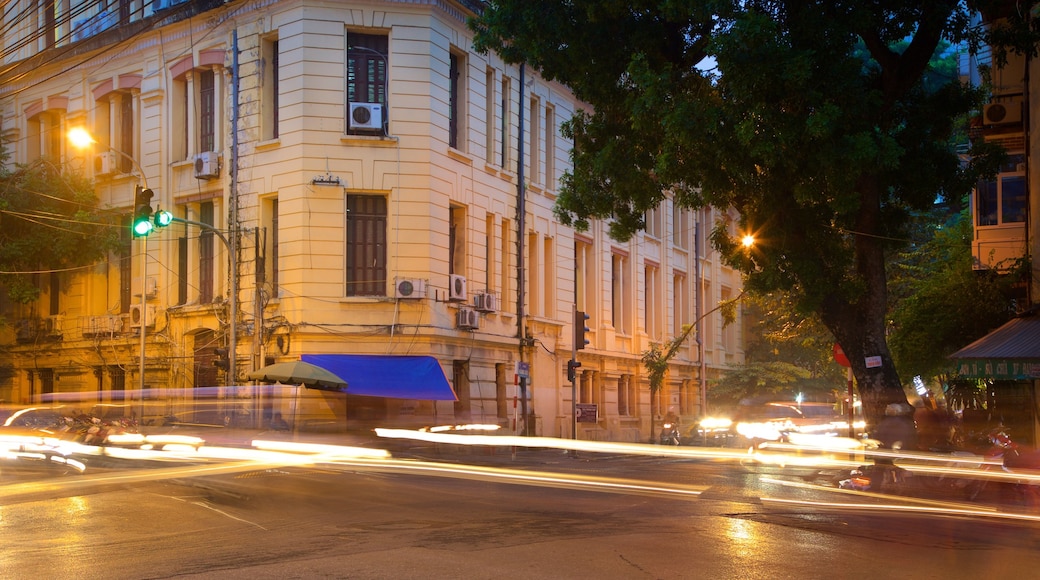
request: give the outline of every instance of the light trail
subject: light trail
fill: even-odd
[[[74,478],[19,483],[0,487],[0,500],[49,493],[69,493],[97,487],[182,478],[232,474],[267,468],[291,466],[331,466],[338,469],[348,468],[360,471],[372,471],[433,476],[511,484],[614,493],[639,494],[688,499],[698,497],[706,487],[653,483],[624,479],[593,476],[573,475],[515,469],[445,464],[441,463],[393,459],[386,450],[331,445],[255,440],[253,449],[203,446],[198,449],[197,459],[220,460],[227,462],[201,465],[194,465],[107,474],[89,474]],[[138,450],[118,449],[123,452]]]
[[[676,484],[648,483],[626,479],[564,474],[515,469],[391,459],[384,461],[365,461],[351,460],[337,461],[334,465],[384,472],[410,472],[422,475],[504,483],[601,492],[645,494],[670,497],[697,498],[709,486],[689,486]]]
[[[485,435],[464,435],[402,429],[376,428],[375,432],[380,437],[396,439],[407,439],[435,443],[505,447],[539,448],[635,455],[687,458],[739,460],[748,458],[747,450],[720,448],[694,447],[575,440],[546,437],[532,437]]]
[[[1005,520],[1025,521],[1031,523],[1040,522],[1040,516],[1027,514],[998,511],[989,511],[981,509],[969,509],[915,505],[840,503],[798,500],[763,497],[759,499],[766,505],[802,506],[816,510],[828,510],[855,511],[897,515],[918,514],[951,517],[982,518]]]
[[[896,499],[904,503],[947,508],[992,512],[998,512],[996,508],[971,504],[959,504],[952,502],[907,496],[896,496],[888,494],[839,488],[765,477],[761,477],[760,481],[781,486],[857,496],[865,498],[878,499],[889,501]]]

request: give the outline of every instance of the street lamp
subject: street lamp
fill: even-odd
[[[120,155],[131,162],[141,182],[135,190],[134,208],[131,226],[133,237],[141,238],[141,291],[140,314],[141,318],[139,327],[140,341],[140,347],[139,382],[142,395],[145,388],[146,323],[147,309],[147,294],[145,289],[147,266],[147,235],[152,231],[151,214],[151,199],[154,193],[148,187],[145,173],[137,161],[127,153],[106,145],[108,150]],[[85,128],[77,127],[69,130],[68,139],[73,146],[79,149],[85,149],[98,143]]]

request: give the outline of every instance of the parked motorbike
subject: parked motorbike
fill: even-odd
[[[678,424],[669,422],[662,425],[662,429],[659,435],[659,444],[664,445],[680,445],[680,434]]]

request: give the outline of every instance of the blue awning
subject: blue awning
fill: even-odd
[[[349,384],[345,394],[417,400],[438,400],[455,401],[457,398],[437,359],[431,356],[408,356],[341,354],[303,354],[301,360],[323,368],[344,379]]]

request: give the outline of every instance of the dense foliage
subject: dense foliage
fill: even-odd
[[[898,297],[891,312],[889,340],[897,366],[904,381],[920,376],[927,381],[937,379],[941,382],[954,371],[954,364],[947,356],[988,333],[1014,316],[1019,304],[1015,298],[1024,298],[1023,260],[1007,265],[1010,274],[1002,274],[995,270],[973,270],[971,216],[965,211],[953,216],[943,227],[931,228],[931,238],[915,244],[896,256],[892,263],[892,292]]]
[[[9,170],[0,163],[0,216],[0,284],[13,302],[30,303],[40,296],[39,275],[54,272],[73,271],[104,259],[117,245],[119,235],[117,215],[99,209],[92,183],[78,174],[67,172],[45,160]]]

